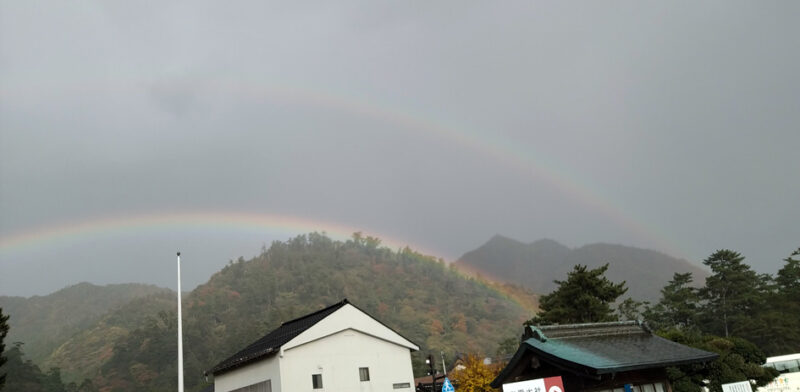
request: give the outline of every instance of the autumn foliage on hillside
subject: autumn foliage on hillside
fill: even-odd
[[[382,246],[379,239],[356,234],[348,241],[336,241],[322,234],[312,233],[273,244],[252,260],[233,261],[186,297],[184,307],[184,355],[187,391],[198,390],[204,387],[203,372],[284,322],[347,298],[356,305],[420,346],[420,351],[413,353],[412,360],[417,374],[424,374],[423,353],[444,351],[451,358],[457,352],[494,353],[500,340],[520,334],[522,322],[534,312],[481,280],[465,276],[442,261],[406,248],[394,250]],[[98,385],[111,386],[120,391],[167,391],[173,389],[177,378],[175,337],[176,331],[175,312],[162,312],[149,315],[148,321],[115,342],[112,355],[95,376]],[[525,290],[515,289],[514,296],[522,296]],[[523,303],[534,303],[534,298]]]

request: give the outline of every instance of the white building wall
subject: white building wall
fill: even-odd
[[[215,392],[227,392],[264,381],[271,380],[272,392],[281,392],[280,366],[278,355],[272,355],[271,357],[249,364],[231,371],[215,376],[214,381]]]
[[[305,344],[294,346],[284,351],[281,361],[282,374],[281,385],[283,391],[302,392],[350,391],[355,392],[412,392],[414,388],[410,353],[410,349],[352,329],[347,329]],[[323,389],[313,389],[312,374],[322,374]],[[369,367],[370,380],[361,382],[359,375],[359,367]],[[393,389],[393,384],[407,383],[410,387],[401,389]],[[273,391],[278,391],[273,381]]]

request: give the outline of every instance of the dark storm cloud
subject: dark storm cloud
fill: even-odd
[[[369,228],[454,258],[499,232],[528,242],[546,236],[574,246],[599,240],[655,248],[698,261],[720,247],[742,251],[760,271],[774,272],[788,253],[797,246],[800,188],[796,180],[800,87],[795,70],[800,68],[796,3],[725,2],[644,4],[636,2],[467,4],[452,2],[425,4],[362,2],[331,3],[97,2],[84,4],[5,2],[0,7],[0,235],[5,237],[39,228],[112,216],[177,211],[227,210],[285,214]],[[221,232],[217,235],[139,234],[0,253],[0,294],[44,293],[79,280],[104,282],[151,279],[162,257],[180,246],[200,264],[188,284],[201,282],[230,258],[250,255],[274,238]],[[55,265],[60,273],[40,281],[37,272]]]

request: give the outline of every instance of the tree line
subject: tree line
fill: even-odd
[[[231,351],[246,344],[280,322],[346,296],[358,301],[366,310],[391,323],[421,345],[422,353],[433,347],[450,352],[486,352],[487,336],[508,336],[492,320],[503,320],[515,313],[496,293],[473,281],[461,279],[442,262],[430,259],[406,248],[396,252],[380,246],[379,239],[357,235],[343,243],[315,233],[274,244],[251,261],[236,260],[188,296],[186,307],[193,316],[185,318],[185,338],[195,350],[186,355],[190,389],[201,390],[200,373]],[[776,376],[774,369],[761,367],[766,356],[800,351],[800,247],[788,257],[776,276],[755,273],[738,251],[718,250],[702,262],[713,272],[699,288],[688,274],[677,273],[661,291],[659,302],[647,303],[630,298],[620,301],[627,291],[626,282],[614,283],[604,277],[609,265],[594,269],[577,265],[554,291],[540,298],[540,311],[525,323],[540,325],[643,319],[659,336],[721,355],[710,364],[671,368],[667,371],[675,392],[696,392],[706,379],[714,392],[721,391],[720,384],[751,379],[763,386]],[[163,311],[115,343],[111,357],[92,381],[65,384],[57,367],[44,372],[23,355],[21,343],[6,351],[3,340],[9,328],[0,308],[0,390],[91,392],[103,386],[124,390],[169,390],[174,384],[174,313]],[[483,391],[492,377],[485,369],[478,369],[473,376],[458,380]],[[507,352],[517,348],[519,339],[506,339],[499,350]],[[424,372],[419,354],[414,359],[415,374]],[[6,374],[14,375],[13,380],[6,380]]]
[[[183,307],[184,366],[186,391],[200,391],[209,385],[202,374],[217,363],[259,338],[285,321],[309,313],[346,298],[420,346],[420,351],[412,354],[412,364],[416,374],[425,374],[424,354],[442,351],[452,358],[456,351],[483,352],[493,349],[495,336],[509,336],[526,319],[530,310],[478,279],[466,277],[443,261],[407,248],[395,250],[382,246],[379,239],[355,233],[350,240],[337,241],[317,232],[282,241],[276,241],[251,260],[233,260],[206,283],[184,296]],[[151,296],[130,303],[110,313],[90,336],[76,335],[78,339],[106,337],[115,341],[104,351],[108,356],[92,372],[78,375],[77,379],[90,378],[98,389],[120,391],[173,391],[177,381],[177,322],[175,308],[158,306],[161,299]],[[62,356],[73,363],[85,360],[85,350]],[[83,347],[88,340],[75,340],[70,346]],[[110,330],[125,328],[117,337]],[[4,392],[24,389],[7,388]],[[11,374],[9,383],[18,376]]]
[[[10,349],[6,351],[5,339],[9,331],[8,315],[4,315],[2,308],[0,308],[0,391],[53,392],[94,392],[98,391],[90,379],[85,379],[80,383],[63,381],[60,369],[52,366],[46,373],[30,360],[25,358],[22,342],[14,342]],[[14,375],[8,380],[9,374]]]
[[[623,319],[641,319],[660,336],[683,344],[720,354],[719,358],[709,364],[685,366],[667,369],[675,392],[694,392],[704,385],[718,392],[724,383],[755,379],[757,387],[765,385],[777,376],[777,370],[761,367],[767,356],[800,352],[800,247],[784,259],[785,263],[775,276],[755,273],[740,253],[726,249],[716,251],[702,262],[711,269],[712,275],[705,279],[704,286],[696,288],[690,273],[675,273],[671,281],[661,290],[661,299],[653,304],[629,298],[623,301],[618,301],[626,292],[625,282],[614,283],[604,276],[609,264],[593,270],[577,264],[564,281],[556,281],[558,288],[540,299],[540,311],[525,324],[537,325],[616,321]]]

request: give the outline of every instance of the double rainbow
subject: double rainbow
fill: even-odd
[[[566,196],[607,217],[636,237],[643,238],[665,251],[681,254],[665,234],[635,218],[620,207],[578,181],[579,177],[547,160],[531,146],[524,146],[470,129],[466,126],[451,126],[421,114],[387,105],[381,105],[375,101],[294,86],[279,85],[252,77],[242,82],[211,80],[206,83],[206,89],[217,94],[230,94],[250,101],[267,103],[275,101],[287,104],[321,108],[372,119],[413,131],[457,145],[518,171],[522,176],[545,182]],[[126,214],[103,217],[34,228],[8,234],[0,238],[0,255],[16,251],[68,241],[80,241],[86,237],[99,234],[127,235],[141,230],[166,229],[181,230],[192,227],[221,228],[287,234],[297,234],[312,231],[324,231],[335,238],[345,238],[362,229],[335,222],[328,222],[293,216],[239,212],[199,211],[201,212]],[[378,235],[388,246],[405,246],[409,242],[384,235]],[[75,84],[75,88],[91,94],[91,86]],[[97,91],[104,94],[110,90],[102,85]]]

